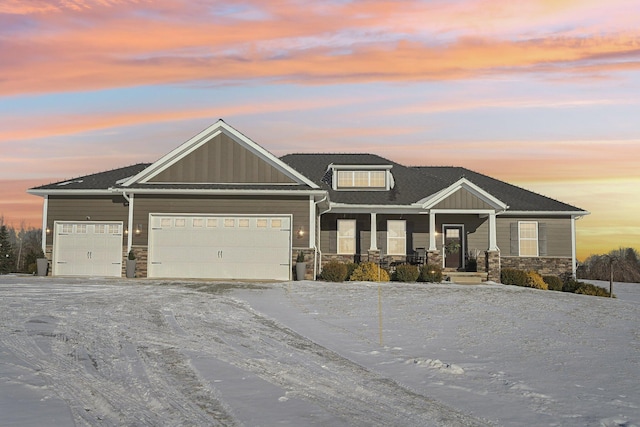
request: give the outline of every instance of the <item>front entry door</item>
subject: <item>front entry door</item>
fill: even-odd
[[[446,225],[443,228],[444,240],[445,268],[457,270],[463,268],[463,247],[464,243],[462,238],[463,236],[463,227],[460,225]]]

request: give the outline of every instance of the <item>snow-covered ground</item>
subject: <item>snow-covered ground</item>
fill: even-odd
[[[330,426],[467,426],[484,425],[527,426],[640,426],[640,285],[614,283],[617,300],[497,285],[329,283],[309,282],[230,284],[199,282],[165,282],[145,280],[70,279],[0,276],[0,426],[86,425],[115,426],[315,425]]]

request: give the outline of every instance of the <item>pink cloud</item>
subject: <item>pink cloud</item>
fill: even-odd
[[[30,5],[40,11],[29,16],[40,24],[38,30],[25,30],[4,38],[2,53],[0,94],[11,94],[94,89],[204,80],[225,81],[252,79],[266,79],[306,84],[363,81],[403,81],[460,79],[487,75],[520,72],[566,73],[613,72],[621,68],[640,69],[640,31],[634,28],[584,34],[516,35],[497,34],[480,37],[471,24],[460,17],[469,14],[478,23],[484,15],[504,16],[508,20],[521,19],[507,2],[469,2],[452,6],[442,3],[426,8],[422,3],[371,1],[321,7],[317,14],[291,2],[275,2],[263,7],[263,19],[248,20],[207,15],[206,3],[184,4],[182,9],[169,2],[154,4],[73,1],[65,3],[67,11],[50,11],[42,1]],[[540,16],[583,8],[572,2],[563,2],[560,8],[544,1],[523,3]],[[425,34],[423,16],[428,21],[451,23],[451,36],[439,39],[437,32]],[[209,18],[195,17],[196,11]]]

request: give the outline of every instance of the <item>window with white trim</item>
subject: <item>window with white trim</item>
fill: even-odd
[[[520,221],[518,225],[519,251],[519,255],[525,257],[529,256],[531,257],[535,257],[539,256],[538,239],[538,222],[534,221]]]
[[[337,250],[338,254],[353,255],[356,251],[356,220],[348,219],[337,219]]]
[[[387,255],[406,255],[406,220],[387,220]]]
[[[383,170],[378,171],[374,170],[359,170],[355,171],[351,170],[339,170],[337,173],[337,189],[356,188],[371,188],[386,189],[386,177],[387,171]]]

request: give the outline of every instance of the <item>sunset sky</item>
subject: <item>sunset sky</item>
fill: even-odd
[[[640,247],[640,0],[532,0],[316,1],[110,0],[1,0],[0,13],[0,214],[8,224],[41,226],[42,199],[25,193],[27,188],[90,173],[157,159],[220,118],[276,155],[297,152],[371,152],[407,165],[455,165],[469,168],[585,209],[592,214],[577,222],[578,258],[622,247]]]

